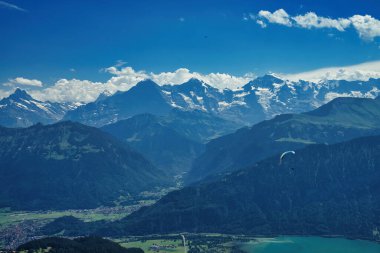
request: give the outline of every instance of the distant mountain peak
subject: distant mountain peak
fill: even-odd
[[[135,87],[142,88],[157,88],[160,86],[152,80],[151,79],[148,79],[141,81],[138,83],[137,83]]]
[[[195,83],[204,84],[205,82],[197,78],[193,77],[191,78],[186,82],[184,83]]]
[[[277,83],[281,83],[285,81],[283,80],[277,76],[273,74],[265,74],[264,76],[258,77],[251,82],[255,82],[253,83],[262,82],[266,82]]]
[[[12,94],[5,98],[0,101],[0,125],[8,127],[26,127],[31,126],[39,122],[46,124],[50,124],[56,122],[61,119],[66,112],[75,106],[68,104],[53,103],[45,100],[45,102],[35,99],[27,93],[27,91],[17,88]]]
[[[273,84],[276,83],[280,84],[284,82],[286,82],[277,76],[273,74],[266,74],[266,75],[258,77],[253,80],[249,82],[245,85],[243,87],[244,90],[251,90],[251,87],[272,88],[273,88]]]
[[[209,88],[216,88],[208,84],[202,80],[198,79],[193,77],[194,78],[189,79],[186,83],[196,84],[197,85],[201,85],[202,87]]]
[[[14,93],[9,96],[9,98],[17,100],[18,99],[22,99],[20,98],[30,100],[34,99],[26,92],[26,91],[19,88],[17,88],[14,92]]]
[[[96,98],[96,102],[101,101],[113,95],[113,93],[108,90],[103,91],[101,94],[100,93],[97,99]]]

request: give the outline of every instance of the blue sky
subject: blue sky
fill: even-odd
[[[313,11],[319,16],[334,19],[351,17],[355,15],[370,15],[376,19],[380,19],[380,5],[377,0],[317,1],[313,0],[293,1],[263,0],[247,0],[159,1],[155,0],[123,1],[89,0],[77,1],[69,0],[61,1],[41,0],[37,1],[23,0],[0,1],[0,83],[4,83],[12,78],[21,77],[40,80],[47,85],[51,85],[61,78],[69,79],[73,78],[104,82],[110,78],[110,73],[99,70],[114,65],[120,59],[137,70],[159,73],[183,68],[202,73],[220,72],[239,76],[248,73],[263,74],[268,72],[289,73],[296,73],[324,67],[352,65],[364,62],[380,60],[380,37],[363,39],[353,26],[346,28],[344,32],[331,28],[314,28],[306,29],[295,25],[291,27],[271,22],[264,18],[267,27],[263,28],[256,21],[257,14],[264,9],[271,12],[282,9],[291,16],[302,15]]]

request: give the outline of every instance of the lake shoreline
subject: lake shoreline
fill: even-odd
[[[332,253],[350,252],[351,253],[373,253],[380,252],[380,243],[366,240],[356,239],[350,239],[342,237],[334,237],[330,236],[326,237],[316,236],[280,236],[278,237],[269,238],[267,237],[257,238],[247,243],[243,243],[238,247],[243,251],[249,253],[280,253],[295,252],[302,253],[306,252],[321,253],[327,252]]]

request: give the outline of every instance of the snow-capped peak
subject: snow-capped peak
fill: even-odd
[[[9,99],[18,100],[20,99],[31,100],[33,99],[26,91],[19,88],[15,88],[17,89],[8,97]]]
[[[104,91],[100,94],[96,100],[97,101],[101,101],[113,95],[113,93],[111,91],[107,90]]]

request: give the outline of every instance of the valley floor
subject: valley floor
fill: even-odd
[[[36,234],[41,227],[58,218],[66,216],[73,216],[85,222],[104,221],[114,221],[123,218],[128,215],[144,206],[148,206],[154,203],[169,192],[177,189],[182,186],[178,182],[176,187],[166,188],[160,189],[154,192],[142,192],[137,198],[137,200],[133,201],[129,204],[117,204],[113,207],[104,207],[104,206],[92,209],[51,210],[29,211],[14,211],[9,208],[0,208],[0,248],[13,249],[21,244],[31,240],[39,238]]]
[[[12,211],[7,208],[0,209],[0,248],[7,248],[12,249],[23,243],[37,238],[36,235],[38,229],[57,218],[68,216],[73,216],[87,222],[99,221],[101,220],[112,221],[117,220],[122,218],[143,206],[152,204],[152,201],[143,201],[137,204],[129,206],[109,207],[101,207],[94,209],[73,210],[53,211]]]

